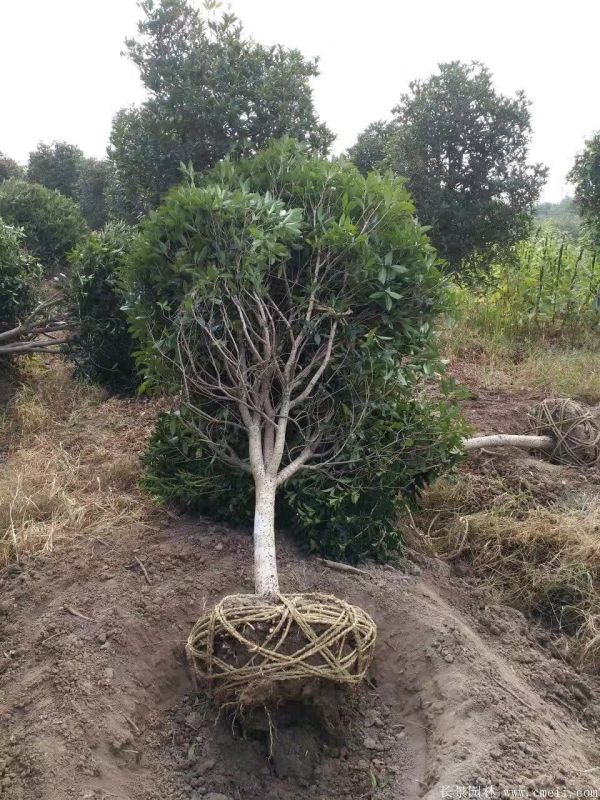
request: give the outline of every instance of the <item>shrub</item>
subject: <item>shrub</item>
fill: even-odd
[[[126,314],[123,309],[125,300],[118,284],[118,270],[131,250],[135,239],[135,229],[123,223],[113,223],[105,226],[100,233],[91,233],[83,244],[71,254],[72,273],[69,292],[79,320],[78,330],[70,344],[69,356],[76,363],[76,372],[90,380],[99,382],[116,391],[133,391],[137,385],[137,374],[132,355],[133,342],[128,330]]]
[[[437,359],[431,347],[432,321],[444,300],[434,252],[414,216],[414,208],[401,180],[373,173],[365,178],[351,164],[308,157],[303,147],[284,139],[252,159],[220,164],[199,186],[187,185],[175,189],[142,226],[142,235],[123,273],[134,300],[130,321],[140,345],[139,357],[147,389],[168,387],[183,397],[179,421],[165,421],[146,463],[146,483],[157,496],[192,499],[208,513],[225,513],[215,482],[226,476],[234,493],[252,471],[258,499],[264,486],[264,474],[255,472],[258,456],[254,436],[261,436],[261,458],[275,457],[269,431],[272,423],[284,432],[281,460],[276,467],[279,519],[297,530],[312,549],[348,558],[386,557],[399,540],[394,528],[399,504],[459,456],[460,426],[431,402],[416,400],[417,387],[437,370]],[[234,466],[246,475],[229,479]],[[287,408],[287,397],[299,400]]]
[[[56,267],[65,266],[67,255],[81,240],[85,234],[86,226],[80,211],[73,201],[41,185],[15,179],[9,179],[0,184],[0,216],[9,224],[23,228],[27,249],[40,260],[45,270],[51,273]]]
[[[141,484],[143,488],[161,503],[173,503],[181,507],[201,513],[213,519],[238,524],[249,524],[254,510],[254,487],[249,475],[226,468],[199,444],[190,425],[180,412],[160,414],[146,453],[141,458],[143,469]]]
[[[23,243],[24,236],[20,230],[5,224],[0,219],[0,331],[9,329],[19,322],[32,309],[35,302],[36,287],[42,274],[38,261],[24,250]]]

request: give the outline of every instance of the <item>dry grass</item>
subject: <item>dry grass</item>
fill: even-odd
[[[515,380],[536,389],[544,390],[556,396],[568,397],[594,404],[600,402],[600,352],[591,349],[575,350],[557,350],[536,348],[520,363],[513,366]]]
[[[145,401],[107,398],[102,391],[73,381],[69,367],[57,358],[45,362],[33,360],[24,367],[22,385],[9,402],[0,423],[0,438],[5,454],[0,466],[0,566],[27,553],[52,549],[59,543],[83,535],[107,536],[135,524],[146,524],[159,513],[137,487],[138,457],[152,428],[156,409]]]
[[[600,495],[595,492],[567,494],[568,499],[545,506],[526,496],[513,494],[497,479],[487,480],[486,476],[472,475],[473,479],[458,483],[440,482],[425,496],[425,507],[417,523],[425,533],[424,540],[436,554],[448,560],[463,559],[469,561],[477,573],[494,583],[509,603],[545,622],[553,631],[566,635],[563,641],[566,653],[579,665],[596,672],[600,670]]]

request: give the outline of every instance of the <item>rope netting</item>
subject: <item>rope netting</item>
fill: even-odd
[[[580,466],[590,466],[597,463],[600,458],[600,430],[593,416],[578,403],[569,399],[546,399],[531,409],[528,416],[532,432],[537,435],[550,436],[554,443],[550,454],[552,459],[558,462]]]
[[[198,620],[191,632],[187,644],[188,657],[197,678],[217,682],[220,692],[228,692],[260,682],[319,678],[349,685],[357,684],[364,678],[371,660],[377,631],[375,623],[365,611],[333,596],[314,593],[279,595],[273,598],[250,595],[233,595],[225,597],[208,615]]]

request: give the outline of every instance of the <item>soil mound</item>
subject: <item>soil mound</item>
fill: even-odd
[[[251,591],[251,540],[247,534],[196,520],[183,520],[161,529],[133,529],[110,538],[81,539],[72,547],[11,565],[0,577],[0,797],[15,800],[311,800],[439,798],[450,790],[492,791],[559,789],[565,797],[600,788],[600,693],[597,679],[580,675],[546,649],[548,637],[516,611],[498,603],[471,576],[457,576],[439,562],[406,563],[406,571],[372,566],[362,576],[339,573],[301,554],[280,537],[280,572],[285,592],[327,591],[362,607],[378,622],[379,638],[369,682],[349,696],[333,689],[326,698],[308,688],[302,701],[276,714],[272,753],[264,725],[253,726],[218,714],[204,696],[193,694],[182,648],[193,622],[224,594]]]

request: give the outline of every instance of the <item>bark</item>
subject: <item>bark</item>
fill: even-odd
[[[483,447],[516,446],[515,447],[549,450],[554,446],[554,440],[549,436],[505,434],[492,434],[494,435],[479,436],[467,439],[463,442],[466,451],[473,450]]]
[[[255,591],[257,595],[272,596],[279,593],[279,587],[276,558],[274,521],[275,523],[275,505],[276,481],[269,477],[261,477],[255,481],[254,553]]]

